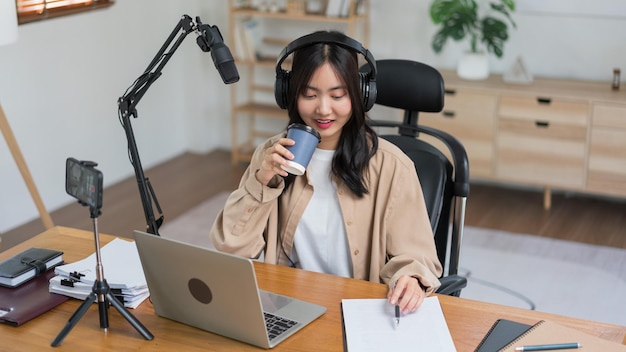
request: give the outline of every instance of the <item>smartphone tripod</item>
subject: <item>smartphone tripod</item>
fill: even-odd
[[[154,337],[124,306],[112,293],[104,277],[100,251],[100,244],[97,219],[100,214],[100,210],[95,207],[90,207],[91,218],[93,219],[96,261],[96,279],[93,286],[92,291],[70,318],[65,326],[53,341],[50,346],[55,347],[59,346],[66,336],[77,323],[90,307],[97,299],[99,312],[100,326],[105,332],[108,331],[109,322],[108,321],[108,307],[110,303],[146,340],[152,340]]]

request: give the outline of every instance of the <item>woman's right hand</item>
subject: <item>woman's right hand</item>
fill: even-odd
[[[265,150],[265,154],[260,168],[256,173],[257,180],[265,186],[268,185],[272,178],[276,175],[287,176],[288,174],[285,170],[281,168],[282,165],[287,166],[287,160],[291,160],[295,157],[285,146],[292,146],[296,143],[294,140],[287,138],[280,138],[275,144]]]

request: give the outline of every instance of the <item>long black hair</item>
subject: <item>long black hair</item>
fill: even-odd
[[[356,52],[336,44],[320,43],[304,47],[294,52],[292,67],[287,95],[289,123],[304,123],[298,112],[297,103],[299,96],[304,93],[315,71],[325,63],[329,63],[340,80],[345,84],[351,101],[352,109],[351,117],[342,130],[338,146],[332,161],[332,172],[335,177],[345,183],[352,192],[360,198],[368,192],[367,181],[367,170],[371,157],[376,153],[378,146],[377,133],[368,125],[361,89],[358,58]]]

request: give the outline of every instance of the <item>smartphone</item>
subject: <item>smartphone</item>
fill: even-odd
[[[103,176],[100,170],[95,169],[96,163],[89,161],[80,161],[74,158],[68,158],[66,161],[66,192],[78,200],[83,205],[89,206],[95,209],[100,209],[102,205]]]

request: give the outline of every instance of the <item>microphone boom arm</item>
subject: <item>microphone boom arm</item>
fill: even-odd
[[[145,217],[147,224],[147,232],[152,234],[159,235],[158,230],[163,221],[163,216],[157,199],[153,189],[145,175],[142,167],[137,146],[132,128],[130,117],[138,118],[137,113],[136,106],[152,84],[160,77],[162,70],[188,34],[199,28],[188,15],[184,15],[179,21],[172,32],[144,72],[126,91],[124,95],[118,99],[118,114],[127,138],[129,153],[129,157],[134,169]],[[159,213],[159,219],[155,218],[153,206],[153,198]],[[171,49],[166,53],[167,48],[171,45]],[[198,17],[197,19],[200,26],[200,22]],[[202,51],[206,51],[202,46]]]
[[[137,118],[136,106],[151,85],[159,78],[164,67],[184,40],[187,35],[196,29],[194,22],[188,15],[184,15],[179,21],[170,35],[155,56],[144,72],[133,84],[122,97],[119,98],[118,105],[122,114],[126,113]],[[164,52],[172,44],[171,50],[167,53]],[[178,33],[178,39],[174,40]]]

